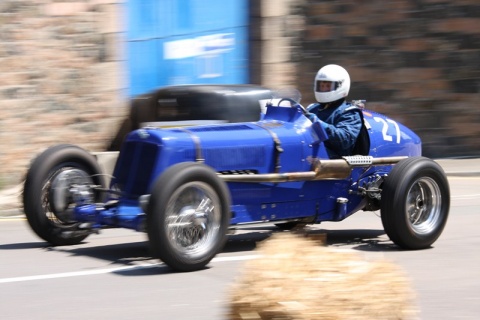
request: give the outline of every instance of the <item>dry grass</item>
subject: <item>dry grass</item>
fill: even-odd
[[[231,289],[230,306],[228,318],[237,320],[244,319],[363,319],[416,319],[417,311],[414,303],[414,294],[407,278],[397,266],[387,260],[369,261],[350,251],[333,249],[320,245],[315,241],[289,233],[281,233],[273,236],[259,246],[260,258],[247,262],[243,272]]]

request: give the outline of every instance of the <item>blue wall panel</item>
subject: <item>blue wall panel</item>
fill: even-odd
[[[127,59],[129,87],[129,95],[136,95],[150,91],[158,87],[175,84],[210,83],[246,83],[248,79],[248,0],[128,0],[126,8],[127,18]]]
[[[128,64],[129,68],[128,72],[129,82],[129,90],[130,94],[137,94],[145,92],[145,88],[153,88],[157,86],[159,82],[159,76],[160,62],[158,58],[161,54],[159,51],[158,40],[154,40],[148,41],[134,41],[129,43],[128,48]]]

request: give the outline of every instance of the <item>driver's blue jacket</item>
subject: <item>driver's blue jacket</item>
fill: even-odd
[[[330,158],[339,158],[343,156],[351,155],[362,126],[362,118],[360,114],[361,110],[356,106],[346,102],[339,101],[338,103],[332,102],[334,103],[325,104],[315,103],[308,106],[309,116],[310,120],[315,121],[320,121],[328,136],[328,138],[324,143]]]

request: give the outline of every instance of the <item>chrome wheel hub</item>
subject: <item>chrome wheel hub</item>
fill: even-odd
[[[177,189],[170,199],[167,206],[166,225],[168,239],[173,248],[181,255],[191,258],[200,257],[214,246],[219,232],[221,220],[221,210],[220,201],[215,191],[206,183],[195,181],[184,185]]]
[[[418,234],[429,234],[439,222],[442,201],[440,189],[438,185],[433,179],[426,177],[417,179],[408,192],[406,203],[408,223],[410,223],[410,227]]]
[[[60,223],[70,223],[74,222],[73,212],[73,208],[77,202],[88,203],[93,203],[95,198],[90,186],[93,185],[93,181],[87,172],[77,168],[65,168],[54,174],[47,184],[44,191],[45,192],[44,199],[45,207],[50,210],[47,210],[49,218]]]

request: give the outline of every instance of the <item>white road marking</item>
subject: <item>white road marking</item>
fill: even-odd
[[[26,219],[24,215],[17,215],[13,216],[0,216],[0,220],[5,221],[15,221],[26,220]]]
[[[451,196],[451,199],[471,199],[480,197],[480,194],[464,194],[466,195]]]
[[[148,268],[157,267],[165,264],[161,262],[157,262],[159,263],[143,264],[111,268],[93,270],[85,271],[80,271],[61,273],[50,274],[29,276],[6,278],[0,278],[0,284],[5,283],[22,282],[40,280],[54,279],[63,278],[83,276],[111,273],[128,270],[144,269]],[[245,255],[243,256],[221,257],[214,258],[211,262],[221,262],[242,261],[254,259],[259,257],[259,255]]]

